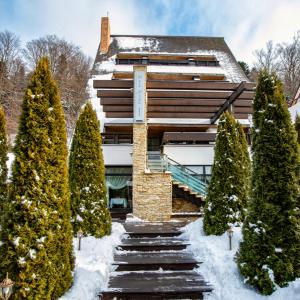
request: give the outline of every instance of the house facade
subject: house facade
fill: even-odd
[[[89,83],[89,90],[100,121],[108,192],[111,208],[117,207],[132,210],[134,215],[142,219],[152,221],[163,221],[199,213],[204,202],[213,162],[215,137],[218,119],[225,110],[230,110],[243,126],[247,134],[250,125],[254,84],[250,82],[240,67],[223,38],[215,37],[110,35],[109,18],[103,17],[101,23],[101,39],[94,63],[92,77]]]

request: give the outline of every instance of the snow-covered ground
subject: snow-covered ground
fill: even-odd
[[[113,251],[116,245],[120,243],[121,236],[125,231],[124,227],[118,223],[113,223],[112,228],[112,234],[99,239],[92,237],[86,237],[82,238],[81,246],[81,250],[78,252],[78,239],[74,238],[73,242],[75,255],[76,259],[75,264],[74,282],[72,288],[59,300],[93,300],[99,299],[97,296],[106,285],[108,280],[110,265],[113,261]]]
[[[243,278],[239,275],[236,263],[234,261],[234,256],[238,248],[239,243],[242,239],[241,228],[234,228],[233,241],[233,250],[229,251],[229,244],[228,237],[226,233],[221,236],[205,236],[203,229],[203,223],[202,219],[200,219],[186,226],[185,234],[189,237],[191,244],[191,248],[196,258],[203,262],[198,270],[213,286],[214,290],[210,295],[206,295],[204,299],[207,300],[300,300],[300,278],[295,281],[290,283],[288,287],[277,289],[271,296],[262,296],[250,287],[245,285],[243,282]]]

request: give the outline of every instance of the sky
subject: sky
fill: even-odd
[[[100,21],[102,16],[110,15],[111,34],[180,35],[207,36],[223,36],[237,59],[245,61],[251,66],[255,59],[253,54],[254,50],[264,48],[267,41],[272,40],[276,43],[290,42],[295,34],[300,28],[300,0],[0,0],[0,31],[7,30],[17,33],[24,45],[27,41],[49,34],[55,34],[79,45],[84,52],[94,58],[97,50],[100,38]]]

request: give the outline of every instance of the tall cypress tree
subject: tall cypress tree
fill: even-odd
[[[299,197],[299,149],[296,132],[292,124],[282,90],[281,84],[275,75],[270,75],[265,71],[260,72],[254,103],[254,117],[253,144],[252,148],[253,154],[253,162],[252,185],[249,207],[249,211],[243,226],[243,241],[240,245],[238,264],[241,273],[245,278],[246,282],[257,288],[262,294],[271,294],[278,285],[282,287],[292,280],[300,276],[300,220]]]
[[[239,185],[240,189],[240,197],[242,205],[242,209],[241,213],[242,217],[241,221],[243,221],[245,217],[249,199],[250,195],[251,172],[251,162],[248,149],[248,145],[245,133],[243,129],[241,124],[237,121],[238,141],[236,151],[236,159],[237,163],[240,167],[239,171],[241,176],[238,176],[239,181],[237,181]]]
[[[15,157],[13,168],[10,200],[6,207],[7,212],[2,233],[2,245],[0,251],[0,270],[2,278],[7,271],[15,283],[16,290],[13,299],[56,299],[68,289],[72,282],[71,270],[73,266],[72,245],[72,236],[70,218],[70,207],[68,185],[66,134],[66,127],[57,86],[53,80],[49,70],[49,64],[47,58],[42,58],[39,62],[37,67],[25,92],[19,128],[14,149]]]
[[[8,193],[7,184],[7,177],[8,171],[6,163],[8,158],[7,159],[8,150],[7,137],[6,124],[6,120],[4,111],[2,107],[0,107],[0,219],[1,217],[0,222],[3,217],[3,209],[4,203],[7,199],[7,191]]]
[[[104,164],[101,146],[102,143],[99,124],[96,113],[93,109],[89,101],[82,110],[77,121],[74,136],[72,142],[71,151],[69,161],[69,175],[71,195],[72,219],[74,234],[81,228],[84,233],[93,235],[97,237],[101,237],[111,232],[111,219],[107,204],[105,179]]]
[[[295,127],[297,134],[297,140],[299,145],[300,143],[300,117],[297,113],[295,123]]]
[[[222,234],[231,226],[236,225],[244,219],[244,210],[247,202],[249,187],[249,173],[250,164],[245,136],[242,129],[229,112],[225,112],[221,117],[218,126],[215,150],[215,154],[211,181],[209,185],[205,208],[204,223],[204,229],[207,234],[214,234],[218,235]]]

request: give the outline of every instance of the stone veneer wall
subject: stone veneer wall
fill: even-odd
[[[134,139],[133,148],[133,214],[137,217],[149,221],[169,221],[172,213],[172,187],[171,174],[167,172],[165,173],[151,172],[147,168],[147,124],[135,123],[133,126],[133,141]]]
[[[186,212],[200,212],[200,208],[196,205],[191,202],[191,201],[179,198],[173,198],[172,203],[173,203],[172,207],[172,211],[175,213]]]

